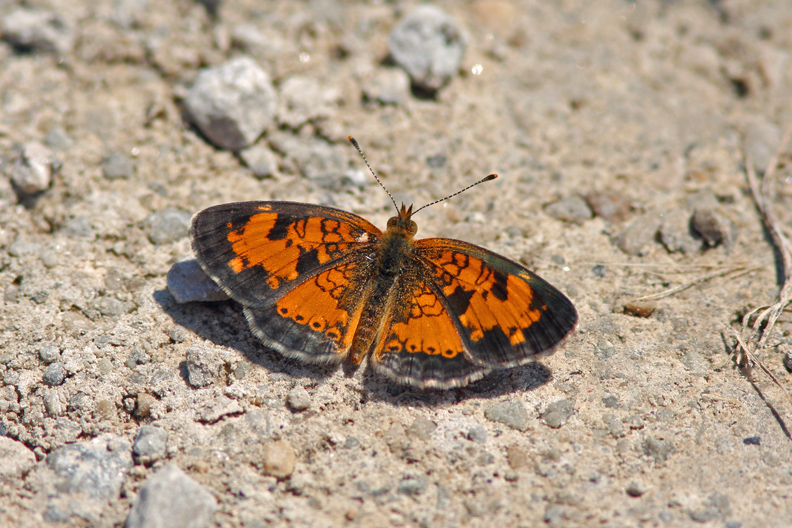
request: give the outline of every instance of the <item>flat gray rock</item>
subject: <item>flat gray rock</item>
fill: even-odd
[[[212,494],[174,465],[168,465],[149,478],[134,500],[124,528],[203,528],[210,525],[217,507],[217,502]]]

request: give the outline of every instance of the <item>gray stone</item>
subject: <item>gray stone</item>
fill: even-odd
[[[135,304],[129,301],[122,301],[114,297],[106,296],[101,296],[93,301],[93,305],[103,316],[113,317],[128,313],[135,309]]]
[[[168,436],[167,431],[158,427],[146,425],[140,427],[135,438],[132,450],[135,463],[149,465],[163,457],[165,453]]]
[[[510,400],[493,404],[486,408],[484,414],[486,418],[494,422],[498,422],[523,432],[527,430],[529,425],[530,419],[527,411],[522,402],[515,400]]]
[[[321,139],[312,139],[304,140],[289,134],[272,134],[270,141],[274,148],[292,161],[303,175],[311,179],[317,179],[329,177],[335,180],[340,179],[340,175],[346,172],[348,167],[347,158],[334,146]]]
[[[437,427],[436,423],[422,416],[418,416],[413,421],[411,425],[407,428],[406,433],[409,438],[414,437],[424,440],[428,440]]]
[[[421,495],[425,492],[429,482],[428,478],[424,475],[405,475],[399,483],[397,487],[397,492],[404,495],[413,496]]]
[[[625,489],[625,491],[629,496],[634,497],[639,497],[645,494],[649,489],[642,483],[634,481],[631,481]]]
[[[51,343],[43,343],[39,348],[39,356],[43,362],[48,364],[51,363],[60,357],[60,349],[56,346]]]
[[[5,436],[0,436],[0,482],[12,483],[25,476],[36,464],[36,458],[33,452],[22,443]]]
[[[691,224],[691,211],[681,208],[666,213],[660,227],[660,240],[670,253],[679,252],[688,255],[694,254],[701,249],[701,241],[696,239],[693,235]]]
[[[541,416],[543,421],[548,427],[555,428],[559,428],[567,423],[568,419],[574,414],[574,402],[567,399],[563,399],[549,404]]]
[[[546,206],[545,211],[550,215],[557,219],[572,223],[581,224],[585,221],[593,218],[593,213],[588,204],[583,198],[577,195],[573,195],[561,199]]]
[[[203,528],[210,525],[214,514],[217,509],[217,502],[210,492],[193,480],[175,465],[168,465],[149,478],[134,500],[124,528]]]
[[[230,399],[226,396],[218,396],[201,409],[200,408],[198,418],[201,422],[208,423],[215,423],[226,416],[243,413],[244,411],[240,404],[235,400]]]
[[[19,238],[8,247],[8,252],[10,256],[17,257],[23,257],[36,254],[40,251],[40,246],[38,243],[21,238]]]
[[[651,437],[647,437],[642,444],[642,448],[645,454],[653,458],[656,463],[661,463],[668,459],[669,456],[673,453],[674,449],[672,445],[667,441],[663,439],[658,439]]]
[[[174,264],[168,272],[167,277],[167,286],[169,291],[178,303],[197,302],[208,302],[229,300],[229,296],[207,275],[195,259],[188,259]]]
[[[775,154],[781,141],[782,131],[780,127],[773,123],[762,119],[758,119],[749,123],[745,128],[744,135],[744,148],[756,172],[763,173],[767,168],[770,161]]]
[[[487,438],[487,432],[485,428],[479,424],[477,424],[470,427],[467,433],[467,437],[470,441],[478,443],[485,443]]]
[[[46,135],[44,139],[44,145],[52,149],[63,152],[70,150],[74,143],[74,140],[61,128],[56,127],[50,130]]]
[[[62,231],[67,237],[72,238],[92,240],[96,237],[96,231],[90,218],[83,216],[76,216],[68,220],[63,226]]]
[[[410,78],[403,70],[394,68],[378,69],[372,77],[365,81],[362,87],[364,100],[370,102],[377,102],[384,105],[402,105],[407,101],[410,95]]]
[[[256,178],[262,179],[274,175],[278,169],[278,162],[273,152],[268,148],[259,144],[240,150],[239,155],[244,164],[251,170]]]
[[[118,498],[126,475],[132,466],[132,461],[129,443],[122,439],[108,434],[93,439],[89,441],[65,446],[54,451],[47,456],[47,464],[57,475],[56,487],[60,492],[69,494],[80,493],[96,501],[105,501]]]
[[[13,46],[22,50],[32,50],[63,55],[70,52],[74,44],[75,37],[73,28],[71,23],[54,12],[40,9],[24,8],[18,8],[4,18],[2,24],[2,31],[3,39]]]
[[[101,166],[104,177],[110,180],[121,179],[127,179],[133,176],[134,172],[134,168],[130,158],[121,154],[112,154],[102,159]]]
[[[127,359],[124,364],[129,368],[133,369],[140,365],[149,363],[151,359],[149,355],[145,351],[140,348],[136,346],[137,347],[133,347]]]
[[[163,210],[153,213],[144,221],[144,227],[148,232],[148,237],[152,243],[159,245],[173,242],[187,235],[190,223],[191,214],[169,207]]]
[[[296,385],[287,395],[287,403],[292,410],[298,412],[306,410],[311,407],[311,400],[310,396],[304,387],[300,385]]]
[[[620,438],[626,435],[626,431],[624,426],[622,422],[613,414],[605,414],[602,418],[604,423],[606,424],[609,432],[614,438]]]
[[[276,108],[276,94],[268,75],[250,57],[240,57],[221,65],[203,70],[198,75],[184,102],[191,119],[213,144],[231,150],[238,150],[252,144],[272,122]]]
[[[617,235],[615,240],[616,244],[621,250],[630,255],[642,256],[648,253],[653,245],[662,221],[662,214],[656,211],[650,211],[634,219]]]
[[[317,80],[311,77],[302,77],[297,76],[287,78],[280,86],[280,109],[278,113],[278,122],[291,128],[296,129],[308,122],[330,117],[339,98],[338,92],[334,89],[321,86]]]
[[[198,388],[205,387],[211,385],[219,375],[223,366],[223,361],[214,351],[198,346],[192,346],[186,352],[187,381],[192,386]]]
[[[388,46],[390,54],[394,61],[408,73],[414,85],[431,92],[435,92],[448,82],[452,77],[458,74],[465,51],[467,38],[462,29],[455,20],[438,7],[424,4],[417,7],[395,25],[389,37]]]
[[[720,208],[712,208],[706,207],[696,209],[691,220],[692,227],[702,238],[708,247],[714,247],[723,243],[726,247],[731,247],[736,232],[732,223],[720,210]]]
[[[52,152],[42,144],[33,142],[24,146],[19,155],[12,171],[12,183],[21,195],[32,195],[44,191],[50,187],[54,170],[58,164]]]
[[[66,373],[63,362],[57,361],[50,364],[43,374],[43,381],[50,386],[59,386],[64,382]]]
[[[585,195],[587,203],[595,215],[609,222],[621,222],[626,218],[630,210],[630,204],[623,196],[615,191],[607,190],[601,191],[593,191]]]

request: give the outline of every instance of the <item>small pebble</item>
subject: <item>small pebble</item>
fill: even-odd
[[[144,221],[144,227],[148,232],[148,237],[151,242],[158,245],[167,244],[175,241],[186,236],[190,225],[191,216],[189,213],[169,207],[163,210],[153,213]]]
[[[549,404],[541,416],[544,423],[549,427],[556,429],[566,424],[568,420],[574,413],[574,402],[570,400],[560,400]]]
[[[276,111],[276,94],[269,77],[254,60],[248,57],[239,57],[222,65],[201,70],[183,103],[192,120],[213,144],[229,150],[238,150],[252,144],[272,122]]]
[[[723,243],[729,248],[734,238],[735,231],[731,221],[716,208],[702,208],[696,210],[693,215],[691,222],[692,227],[702,238],[708,247],[714,247]]]
[[[138,393],[134,410],[134,416],[137,418],[146,418],[151,415],[152,407],[156,404],[157,400],[153,395],[146,393]]]
[[[363,92],[364,101],[369,102],[375,102],[385,105],[402,105],[409,99],[410,93],[410,81],[409,77],[403,70],[394,68],[383,68],[375,72],[375,74],[364,83],[362,88]]]
[[[288,78],[279,86],[280,98],[280,108],[278,114],[278,123],[296,130],[306,123],[313,121],[330,117],[339,98],[338,92],[334,89],[322,86],[316,79],[309,77],[294,76]]]
[[[298,170],[307,178],[316,180],[329,179],[333,182],[341,181],[340,175],[346,173],[348,166],[348,161],[346,156],[340,152],[338,148],[320,139],[302,139],[290,134],[280,134],[272,134],[269,139],[274,148],[292,161]]]
[[[127,359],[124,364],[131,369],[135,369],[138,365],[145,364],[149,363],[151,359],[149,355],[143,350],[135,345],[132,349]]]
[[[407,429],[406,433],[409,438],[416,437],[424,440],[428,440],[437,427],[436,423],[429,419],[422,416],[417,416]]]
[[[131,160],[127,156],[119,154],[112,154],[101,160],[101,166],[104,177],[110,180],[123,179],[127,179],[132,177],[134,172],[134,168]]]
[[[494,422],[498,422],[523,432],[527,430],[529,426],[530,420],[528,413],[522,402],[515,400],[510,400],[493,404],[486,408],[484,414],[486,418]]]
[[[23,238],[19,238],[8,247],[8,252],[11,257],[24,257],[36,254],[40,251],[40,245],[37,243]]]
[[[215,423],[224,417],[236,414],[242,414],[244,410],[237,401],[225,396],[218,396],[201,409],[199,411],[198,418],[201,422],[208,423]]]
[[[508,446],[506,455],[509,466],[513,469],[516,470],[529,466],[530,462],[530,457],[527,449],[519,445],[513,444]]]
[[[167,289],[178,303],[197,302],[212,302],[228,300],[228,296],[204,271],[196,259],[189,259],[173,264],[167,275]]]
[[[615,238],[616,245],[623,251],[630,255],[642,256],[648,253],[654,244],[662,219],[662,215],[655,211],[651,211],[632,220]]]
[[[624,304],[623,309],[625,314],[637,317],[646,318],[652,315],[656,308],[656,303],[649,301],[637,302],[639,301],[632,301]]]
[[[778,349],[783,353],[783,362],[784,366],[788,372],[792,372],[792,346],[788,345],[779,345]]]
[[[311,399],[309,394],[303,386],[298,385],[291,389],[287,396],[287,404],[292,410],[298,412],[306,410],[311,407]]]
[[[49,364],[57,360],[60,356],[60,352],[59,348],[55,345],[50,343],[44,343],[39,347],[38,352],[40,359],[45,363]]]
[[[591,219],[593,215],[592,211],[586,201],[581,197],[577,195],[571,195],[552,203],[545,207],[545,211],[550,215],[557,219],[576,224],[581,224],[587,220]]]
[[[660,228],[660,239],[663,244],[670,253],[680,252],[687,255],[695,254],[701,247],[701,241],[695,238],[693,235],[691,223],[691,211],[680,207],[665,214]]]
[[[643,495],[648,491],[647,487],[643,484],[635,481],[631,481],[625,489],[625,491],[629,496],[634,497],[639,497]]]
[[[20,153],[17,161],[13,167],[11,181],[20,194],[28,196],[44,191],[50,187],[54,169],[58,165],[51,151],[42,144],[33,142],[24,146]]]
[[[50,364],[43,374],[43,381],[50,386],[59,386],[64,382],[66,373],[63,362],[57,361]]]
[[[100,503],[119,499],[122,486],[132,465],[131,450],[128,442],[111,434],[105,434],[86,442],[81,442],[64,446],[52,451],[47,457],[47,464],[56,474],[56,487],[61,493],[78,494]]]
[[[10,483],[22,478],[30,472],[36,464],[36,458],[33,452],[21,442],[5,436],[0,436],[0,482],[6,483]]]
[[[149,478],[133,501],[130,511],[125,523],[125,528],[161,528],[174,527],[206,528],[212,524],[214,514],[217,509],[217,501],[209,491],[193,480],[175,465],[168,465]]]
[[[263,459],[264,469],[266,473],[280,479],[288,478],[294,471],[296,463],[296,455],[293,448],[289,442],[285,440],[278,440],[268,443],[264,448]]]
[[[467,44],[467,37],[457,22],[437,6],[425,4],[417,7],[395,25],[388,39],[389,52],[394,61],[408,73],[414,85],[429,92],[435,92],[448,82],[452,77],[458,75]]]
[[[607,427],[610,434],[615,438],[620,438],[625,436],[626,432],[625,428],[622,422],[613,414],[605,414],[602,418]]]
[[[467,437],[470,441],[482,444],[486,442],[487,436],[487,432],[485,428],[479,424],[477,424],[470,427],[467,433]]]
[[[250,169],[255,177],[259,179],[263,179],[273,175],[278,171],[278,163],[276,158],[272,151],[268,148],[259,144],[256,144],[239,151],[239,155],[244,164]]]
[[[399,494],[411,496],[417,496],[424,493],[429,483],[428,478],[424,475],[405,475],[399,483],[397,487],[397,491]]]
[[[132,452],[136,463],[141,464],[150,465],[154,462],[162,458],[165,454],[168,433],[164,429],[157,427],[148,425],[144,425],[139,428],[133,445]]]
[[[74,143],[74,140],[61,128],[52,128],[46,135],[44,139],[44,145],[52,149],[63,152],[70,150]]]
[[[781,141],[782,131],[776,124],[762,119],[758,119],[749,123],[746,127],[744,133],[744,145],[745,151],[749,156],[754,169],[758,173],[763,173],[767,168],[770,161],[775,154]]]
[[[187,381],[192,386],[196,388],[206,387],[212,384],[219,375],[223,367],[223,360],[212,350],[196,346],[191,346],[186,352]]]
[[[663,439],[657,439],[652,437],[648,437],[643,441],[642,446],[643,452],[654,459],[656,463],[664,462],[674,450],[673,446],[667,441]]]
[[[610,190],[594,191],[586,194],[585,198],[594,215],[600,217],[609,222],[620,222],[627,218],[630,211],[630,204],[621,194]]]
[[[53,11],[29,8],[19,8],[4,17],[1,30],[2,38],[13,46],[23,51],[37,51],[62,55],[69,54],[74,44],[75,38],[74,29],[71,23]]]

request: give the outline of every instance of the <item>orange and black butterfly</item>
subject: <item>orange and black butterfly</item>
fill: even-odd
[[[577,325],[577,313],[571,301],[553,286],[519,264],[486,249],[462,241],[440,238],[417,240],[412,207],[400,207],[383,232],[362,217],[331,207],[289,202],[242,202],[213,206],[194,215],[190,231],[192,245],[201,266],[228,295],[242,305],[253,332],[264,344],[287,356],[314,363],[337,363],[347,359],[358,365],[367,354],[373,369],[399,382],[427,388],[447,388],[469,384],[491,370],[519,366],[553,350]]]

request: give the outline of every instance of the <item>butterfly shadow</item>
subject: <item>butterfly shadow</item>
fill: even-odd
[[[286,357],[260,343],[254,336],[250,330],[241,305],[233,301],[177,303],[168,289],[154,291],[154,299],[171,318],[175,324],[190,330],[200,337],[219,346],[235,349],[245,356],[249,361],[265,368],[272,373],[283,373],[295,377],[307,377],[316,380],[322,380],[331,376],[337,370],[337,366],[310,364]]]
[[[416,407],[437,406],[462,402],[468,399],[490,399],[511,393],[534,390],[552,380],[552,372],[541,363],[534,362],[517,367],[493,371],[464,387],[445,389],[424,389],[395,382],[378,374],[368,367],[363,374],[363,383],[369,391],[368,398],[399,406]]]

